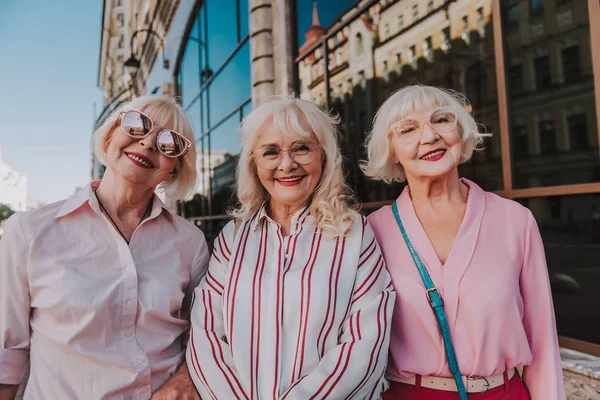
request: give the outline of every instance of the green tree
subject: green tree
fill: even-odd
[[[10,207],[10,206],[0,203],[0,221],[3,221],[9,218],[14,212]]]

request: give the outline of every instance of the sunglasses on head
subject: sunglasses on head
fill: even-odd
[[[151,134],[155,126],[151,118],[147,115],[138,110],[127,107],[125,107],[119,116],[120,126],[127,135],[135,139],[141,139],[146,137]],[[156,126],[159,130],[156,140],[157,149],[165,156],[171,158],[175,158],[184,156],[192,146],[192,142],[181,134],[173,130]]]

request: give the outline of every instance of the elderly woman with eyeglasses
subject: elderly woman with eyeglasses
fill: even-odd
[[[202,278],[208,265],[209,255],[203,235],[194,225],[171,213],[154,193],[158,187],[176,198],[182,198],[194,187],[196,178],[194,136],[183,109],[170,99],[156,96],[135,98],[124,108],[113,113],[94,135],[95,154],[106,167],[103,179],[92,183],[69,199],[29,212],[16,214],[8,220],[0,246],[0,399],[12,398],[30,360],[30,374],[24,395],[24,399],[136,399],[199,398],[184,362],[192,292]]]
[[[386,375],[393,385],[384,397],[391,399],[458,399],[493,399],[497,400],[520,399],[548,400],[565,399],[565,395],[550,287],[542,240],[535,220],[530,211],[517,203],[485,191],[472,181],[459,177],[458,165],[467,162],[486,134],[479,133],[477,123],[466,110],[466,99],[458,93],[429,86],[414,85],[401,89],[387,99],[377,113],[368,141],[368,162],[364,167],[367,176],[387,183],[406,180],[408,185],[396,201],[369,216],[397,293],[390,343],[390,360]]]
[[[239,208],[232,213],[238,223],[231,220],[216,240],[207,275],[195,292],[192,310],[192,329],[187,355],[188,368],[202,398],[209,399],[377,399],[387,384],[383,377],[386,364],[390,321],[395,295],[378,246],[367,220],[349,207],[341,166],[342,160],[337,144],[337,121],[310,102],[289,96],[273,97],[253,111],[242,123],[242,147],[237,171]]]

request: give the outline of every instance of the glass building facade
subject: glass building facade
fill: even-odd
[[[188,217],[203,217],[198,223],[210,239],[219,231],[226,221],[224,215],[228,207],[233,204],[235,173],[240,146],[238,127],[241,120],[252,109],[251,94],[250,50],[248,30],[248,0],[221,0],[215,1],[198,2],[191,16],[183,39],[185,44],[176,66],[177,89],[196,135],[199,181],[195,197],[183,206],[183,213]]]
[[[583,0],[424,0],[317,0],[318,20],[312,1],[296,0],[288,23],[294,26],[296,93],[341,115],[341,143],[349,184],[356,190],[366,214],[394,200],[402,189],[402,184],[386,185],[367,180],[356,165],[365,158],[363,143],[377,109],[394,90],[416,82],[454,89],[465,94],[470,101],[469,109],[484,130],[493,134],[471,160],[460,167],[460,173],[488,190],[521,203],[534,213],[544,239],[560,336],[600,345],[600,311],[589,305],[600,304],[600,218],[600,139],[598,118],[600,85],[600,3]],[[226,209],[234,204],[235,171],[239,149],[238,123],[252,110],[252,90],[248,0],[197,1],[183,37],[184,45],[175,66],[176,85],[197,136],[199,181],[198,194],[183,206],[185,216],[197,222],[211,241],[227,221]]]
[[[600,310],[589,305],[600,303],[600,174],[598,103],[600,73],[600,5],[586,0],[486,0],[460,1],[434,0],[424,1],[390,0],[357,1],[343,0],[317,2],[321,27],[315,27],[312,2],[297,0],[296,5],[299,51],[296,59],[298,76],[297,91],[303,97],[341,115],[341,142],[351,186],[355,188],[366,213],[392,202],[400,193],[402,184],[390,186],[369,181],[356,166],[365,156],[363,143],[377,109],[394,90],[416,82],[454,89],[465,94],[470,101],[469,109],[483,129],[493,134],[469,162],[460,167],[460,174],[476,182],[487,190],[517,201],[529,208],[537,219],[544,241],[553,290],[559,335],[600,345]]]

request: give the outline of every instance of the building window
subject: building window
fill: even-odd
[[[384,26],[384,38],[387,38],[389,36],[390,32],[390,27],[388,23],[387,22]]]
[[[417,46],[413,45],[409,48],[408,55],[408,61],[415,69],[417,66],[417,60],[416,51],[416,47]]]
[[[517,64],[512,66],[508,68],[507,75],[510,94],[514,96],[520,94],[524,92],[523,70],[523,66],[521,64]]]
[[[418,6],[418,4],[414,4],[412,10],[413,22],[417,20],[419,15]]]
[[[434,2],[433,0],[429,0],[427,4],[427,12],[429,13],[433,12],[434,8]]]
[[[530,0],[530,17],[537,17],[543,15],[544,11],[544,0]]]
[[[483,104],[487,101],[487,78],[481,62],[477,62],[466,70],[465,83],[465,90],[468,100],[475,106]]]
[[[388,61],[386,60],[384,61],[383,62],[383,76],[385,81],[387,82],[389,79],[389,70]]]
[[[468,20],[468,16],[466,14],[462,19],[462,32],[461,37],[466,44],[469,45],[471,41],[470,42],[470,37]]]
[[[536,90],[544,89],[550,87],[552,82],[551,80],[550,61],[548,54],[543,56],[539,56],[534,59],[534,68],[536,76]]]
[[[540,141],[541,148],[542,154],[547,154],[556,153],[557,150],[556,135],[555,121],[552,119],[548,119],[539,121],[538,125]]]
[[[519,25],[519,15],[518,0],[506,0],[504,3],[505,11],[505,15],[506,25],[507,29],[516,29]]]
[[[561,53],[563,72],[564,83],[571,83],[575,81],[581,77],[580,59],[579,52],[579,46],[576,45],[563,49]]]
[[[557,7],[571,2],[571,0],[556,0],[556,5]]]
[[[365,74],[364,70],[362,70],[358,72],[359,78],[359,82],[362,89],[362,90],[366,89],[366,81]]]
[[[428,60],[426,61],[432,62],[433,60],[432,39],[431,35],[425,39],[425,40],[423,44],[423,56]]]
[[[347,81],[347,91],[348,93],[352,93],[353,89],[353,82],[351,78],[350,77]]]
[[[358,56],[362,55],[363,51],[363,38],[361,33],[357,33],[356,36],[356,45],[355,43],[356,49],[356,53]]]
[[[446,53],[450,50],[451,46],[450,37],[450,27],[447,27],[442,30],[441,37],[441,48],[444,53]]]
[[[400,30],[404,29],[404,18],[403,14],[401,14],[398,16],[398,20],[399,28]]]
[[[118,44],[118,48],[121,49],[124,47],[124,35],[120,35],[119,38]]]
[[[528,140],[528,133],[526,125],[516,125],[512,127],[512,137],[511,135],[512,143],[512,151],[513,149],[515,159],[520,160],[526,159],[529,157]]]
[[[342,64],[343,62],[343,55],[342,50],[338,50],[336,54],[336,62],[338,66]]]
[[[567,124],[570,142],[570,149],[575,150],[585,149],[589,148],[588,139],[587,116],[585,113],[578,113],[576,114],[572,114],[567,116]]]
[[[124,15],[122,13],[118,13],[116,18],[118,27],[123,27],[124,25]]]

